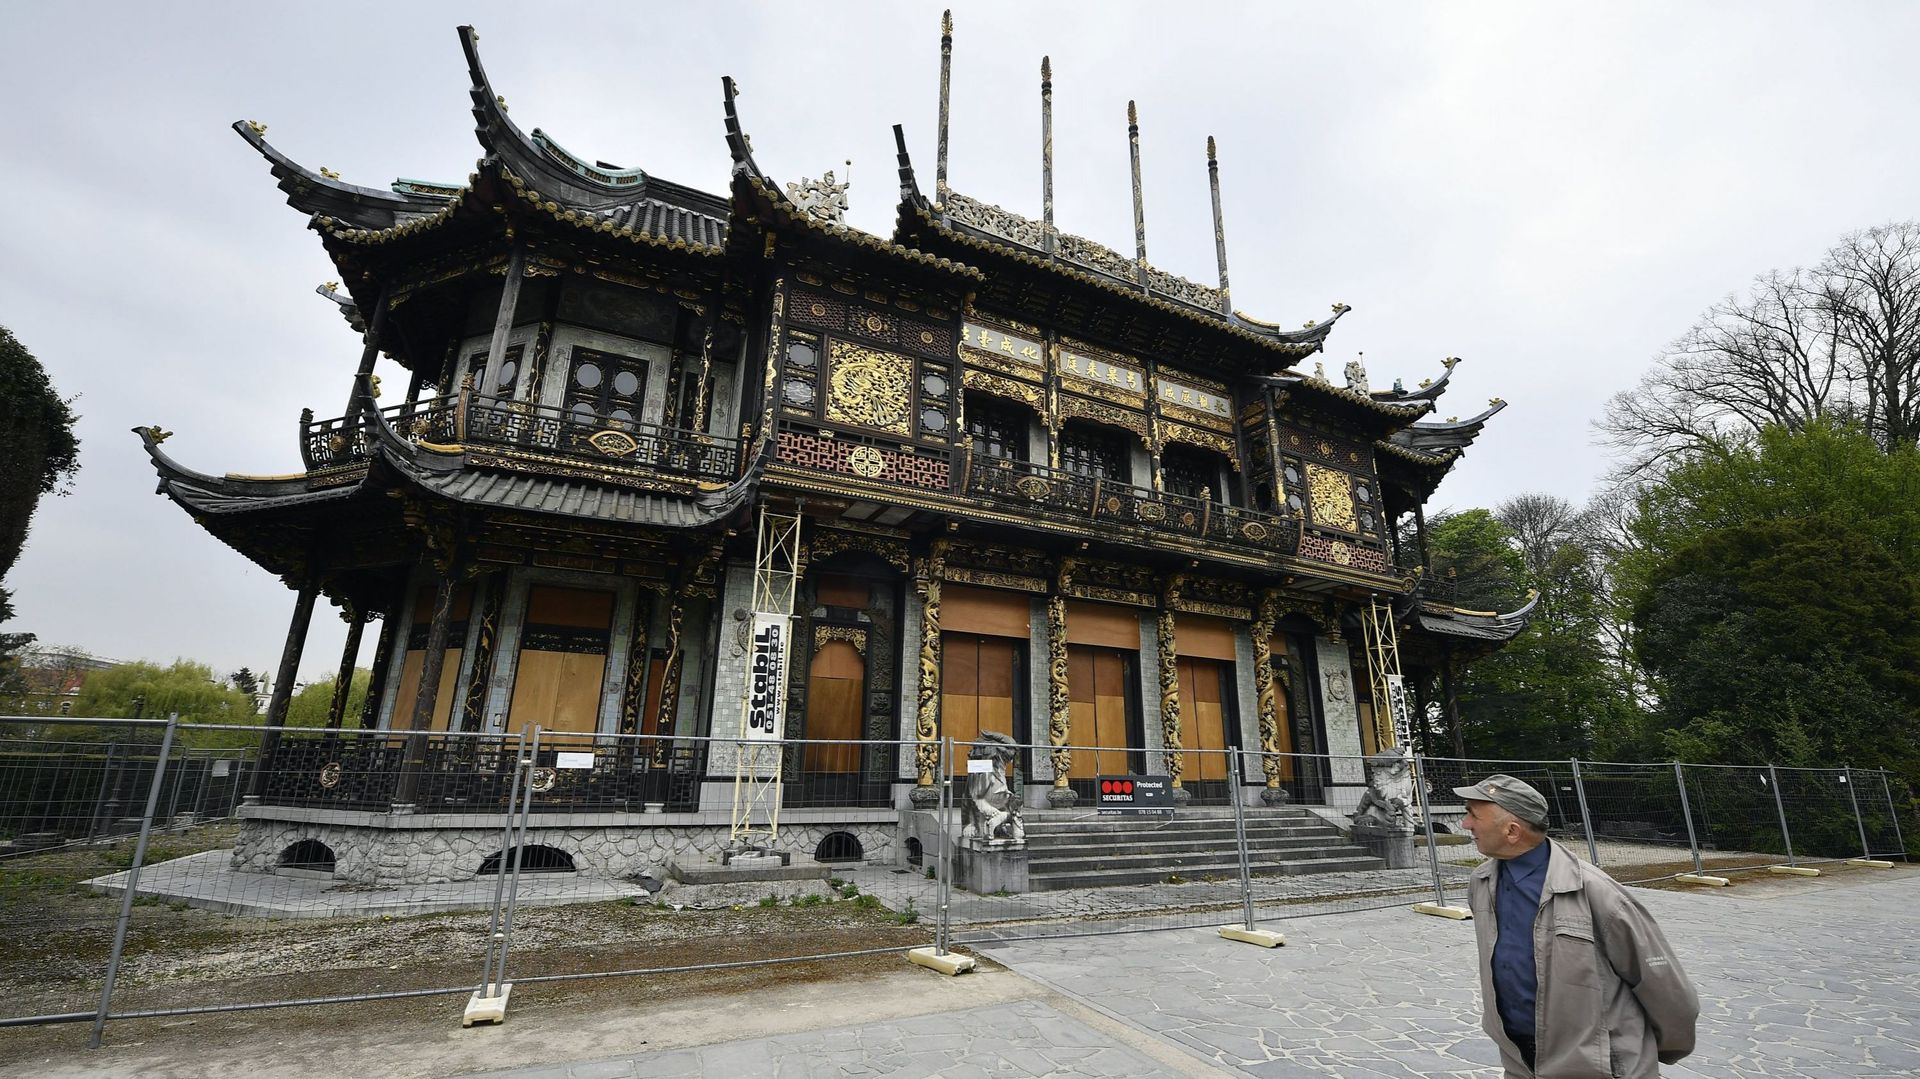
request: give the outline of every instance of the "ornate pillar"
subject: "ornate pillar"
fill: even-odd
[[[1167,765],[1176,804],[1184,804],[1192,795],[1183,788],[1184,756],[1182,752],[1182,729],[1176,647],[1176,622],[1174,606],[1178,601],[1186,574],[1174,573],[1167,579],[1158,616],[1157,648],[1158,652],[1160,697],[1160,717],[1164,744],[1167,752]]]
[[[677,719],[677,708],[684,654],[681,647],[681,632],[684,615],[684,606],[681,598],[677,596],[672,600],[667,617],[667,660],[661,677],[661,689],[656,722],[656,732],[662,734],[672,733]],[[662,762],[665,755],[655,754]]]
[[[1070,556],[1061,559],[1054,589],[1047,602],[1048,621],[1047,632],[1049,684],[1048,688],[1049,722],[1048,729],[1054,778],[1053,789],[1048,792],[1048,803],[1055,808],[1068,808],[1077,803],[1077,796],[1069,785],[1069,772],[1072,764],[1071,735],[1071,710],[1067,645],[1066,596],[1070,590],[1077,560]]]
[[[498,616],[505,594],[506,573],[501,572],[480,580],[472,602],[473,613],[479,620],[473,651],[468,660],[469,675],[466,693],[462,702],[459,729],[463,731],[479,731],[485,724],[484,707],[489,692],[498,627]]]
[[[417,690],[411,708],[408,730],[424,732],[430,728],[446,652],[453,595],[458,577],[458,560],[450,526],[439,522],[421,520],[427,544],[433,554],[428,565],[438,572]],[[407,739],[404,761],[394,797],[394,805],[411,807],[416,803],[420,781],[426,768],[428,741],[423,732]],[[396,717],[399,705],[406,702],[396,702]]]
[[[341,728],[367,615],[349,603],[340,613],[348,625],[348,632],[337,673],[326,726],[329,730]]]
[[[917,589],[922,599],[920,663],[916,728],[916,785],[911,794],[912,804],[921,809],[937,804],[939,796],[934,784],[939,768],[940,695],[941,689],[941,632],[939,618],[941,589],[948,540],[934,540],[928,556],[922,560]]]
[[[636,600],[628,651],[625,683],[623,687],[620,726],[620,734],[633,735],[640,733],[641,710],[644,705],[644,692],[649,663],[649,624],[653,611],[650,592],[641,592],[642,599]]]
[[[1271,640],[1279,615],[1279,596],[1277,591],[1269,590],[1262,595],[1254,620],[1250,624],[1254,659],[1253,674],[1257,705],[1258,727],[1262,753],[1262,768],[1266,783],[1261,798],[1267,805],[1281,805],[1288,801],[1287,791],[1281,786],[1285,761],[1281,756],[1278,710],[1278,691],[1272,659]]]

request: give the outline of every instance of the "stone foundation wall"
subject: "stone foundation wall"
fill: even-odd
[[[273,872],[286,848],[309,838],[327,845],[335,855],[335,879],[365,885],[429,884],[474,879],[483,861],[501,849],[501,828],[396,827],[265,819],[242,820],[232,859],[234,869]],[[669,861],[717,860],[730,835],[725,825],[602,827],[541,827],[529,825],[525,844],[553,847],[569,855],[580,874],[619,879],[649,872],[660,877]],[[780,847],[793,852],[795,861],[811,860],[820,843],[832,832],[850,832],[860,842],[865,862],[889,864],[896,860],[896,823],[811,823],[782,827]]]

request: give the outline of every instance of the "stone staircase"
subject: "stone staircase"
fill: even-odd
[[[1238,877],[1238,864],[1232,808],[1209,807],[1180,809],[1173,817],[1099,817],[1086,813],[1057,814],[1031,811],[1026,820],[1030,888],[1034,891],[1163,883],[1172,874],[1187,880]],[[1346,840],[1335,827],[1302,808],[1255,808],[1246,811],[1249,862],[1253,875],[1295,875],[1385,868],[1385,862]]]

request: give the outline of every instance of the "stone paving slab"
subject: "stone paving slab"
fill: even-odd
[[[1037,999],[873,1024],[754,1039],[633,1056],[470,1075],[463,1079],[699,1079],[706,1076],[769,1077],[796,1079],[873,1075],[906,1079],[1050,1076],[1120,1077],[1169,1075],[1162,1064],[1136,1050],[1113,1045],[1113,1038]]]
[[[1228,942],[1205,930],[1014,943],[986,949],[993,959],[1108,1014],[1231,1068],[1256,1076],[1390,1076],[1396,1079],[1488,1079],[1499,1074],[1497,1055],[1481,1031],[1472,925],[1385,910],[1279,923],[1290,943],[1273,952]],[[1700,1050],[1665,1075],[1722,1079],[1920,1075],[1920,871],[1904,867],[1882,877],[1806,879],[1802,888],[1756,897],[1640,889],[1636,893],[1660,921],[1702,994]],[[1153,971],[1148,977],[1113,978],[1112,970]]]

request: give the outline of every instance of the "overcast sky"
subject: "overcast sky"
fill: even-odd
[[[1323,357],[1330,373],[1362,351],[1376,386],[1437,376],[1443,356],[1465,358],[1440,414],[1474,414],[1494,395],[1511,402],[1436,495],[1435,506],[1485,506],[1526,490],[1584,499],[1607,467],[1590,422],[1706,306],[1763,270],[1813,262],[1843,232],[1915,215],[1920,6],[1890,3],[1540,4],[965,4],[956,12],[951,180],[957,190],[1039,217],[1038,62],[1053,56],[1058,225],[1127,252],[1132,239],[1124,103],[1140,101],[1150,262],[1204,283],[1215,277],[1203,145],[1218,136],[1234,300],[1246,313],[1291,327],[1352,304]],[[716,192],[726,187],[719,76],[734,75],[759,163],[782,181],[852,165],[850,224],[888,234],[896,205],[891,124],[903,123],[925,188],[931,189],[937,104],[938,4],[356,5],[255,4],[10,4],[0,8],[0,129],[6,197],[0,200],[0,314],[81,413],[82,467],[72,495],[42,502],[25,555],[11,573],[21,631],[111,657],[274,669],[292,594],[153,493],[155,476],[129,427],[154,422],[177,433],[165,448],[189,467],[212,473],[298,471],[298,411],[341,412],[359,344],[314,286],[338,275],[230,122],[256,118],[294,159],[376,188],[398,177],[461,182],[478,156],[455,25],[472,21],[493,81],[523,128],[542,127],[571,151]],[[301,676],[330,674],[345,630],[318,613]]]

